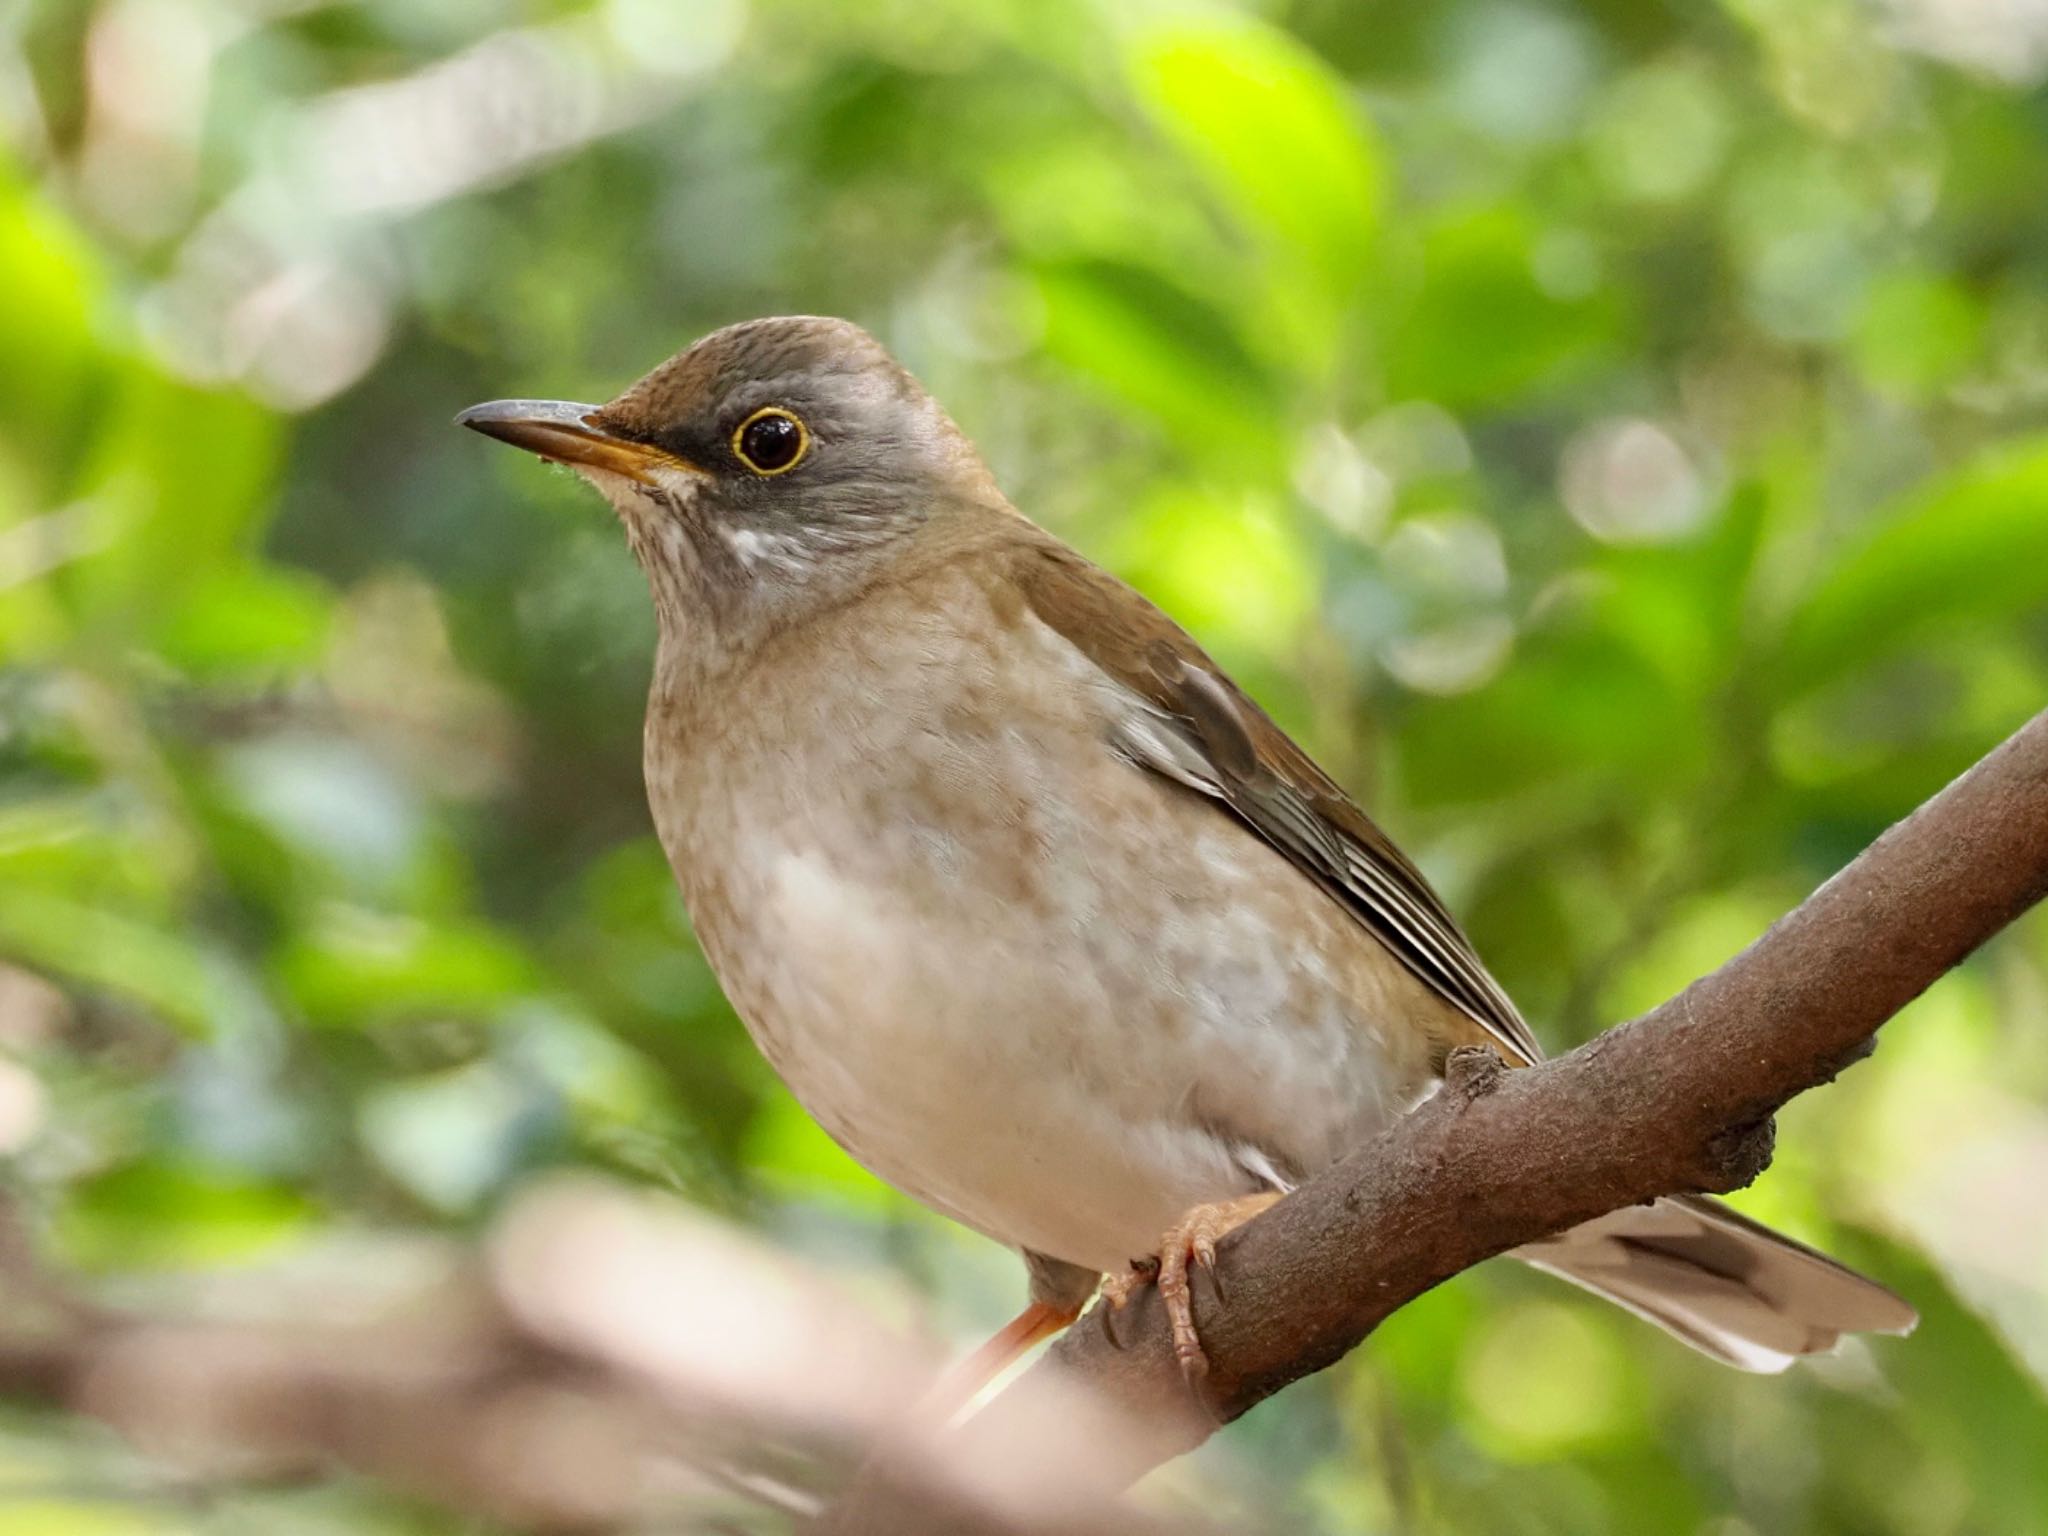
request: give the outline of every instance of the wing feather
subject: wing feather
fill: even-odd
[[[1133,762],[1211,798],[1235,815],[1353,913],[1403,965],[1484,1030],[1513,1061],[1532,1062],[1543,1054],[1531,1031],[1424,877],[1370,818],[1164,614],[1135,592],[1059,544],[1033,541],[1021,548],[1013,574],[1034,614],[1079,650],[1130,696],[1130,713],[1114,730],[1114,745]]]

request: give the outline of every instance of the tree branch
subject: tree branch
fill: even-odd
[[[976,1418],[936,1441],[901,1433],[822,1523],[834,1531],[1088,1534],[1142,1528],[1106,1499],[1293,1380],[1335,1361],[1405,1302],[1480,1260],[1631,1203],[1670,1193],[1738,1188],[1767,1163],[1774,1110],[1863,1055],[1883,1022],[2048,890],[2048,717],[2045,713],[1898,826],[1734,960],[1652,1012],[1553,1062],[1509,1072],[1487,1051],[1454,1052],[1444,1092],[1228,1240],[1197,1305],[1212,1368],[1200,1403],[1182,1383],[1155,1298],[1143,1297],[1109,1329],[1087,1319]],[[350,1326],[309,1326],[304,1306],[270,1323],[136,1317],[87,1306],[35,1270],[24,1242],[0,1220],[0,1395],[56,1403],[106,1419],[170,1461],[238,1478],[314,1475],[337,1461],[450,1504],[531,1529],[628,1525],[678,1511],[679,1482],[805,1504],[849,1449],[896,1425],[923,1372],[838,1297],[692,1217],[574,1185],[520,1201],[485,1252],[450,1266],[450,1288]]]
[[[288,1270],[190,1276],[163,1287],[147,1311],[95,1308],[41,1269],[6,1197],[0,1194],[0,1398],[86,1415],[112,1426],[144,1455],[151,1484],[184,1490],[305,1481],[347,1467],[394,1489],[514,1530],[594,1536],[609,1530],[754,1528],[767,1515],[811,1516],[864,1450],[906,1416],[934,1366],[918,1343],[882,1326],[837,1286],[688,1207],[585,1180],[555,1178],[522,1192],[481,1247],[398,1235],[302,1253]],[[1102,1501],[991,1499],[966,1468],[908,1447],[890,1463],[889,1492],[910,1530],[965,1536],[1142,1536],[1168,1527]],[[1064,1419],[1034,1427],[1028,1446],[1063,1435]]]
[[[1112,1492],[1298,1378],[1336,1362],[1400,1306],[1477,1262],[1627,1205],[1681,1192],[1724,1192],[1747,1184],[1769,1161],[1773,1112],[1869,1052],[1877,1028],[2048,891],[2048,713],[2042,714],[1888,833],[1743,952],[1663,1005],[1562,1057],[1523,1071],[1502,1072],[1485,1052],[1455,1055],[1447,1090],[1224,1242],[1215,1282],[1196,1297],[1211,1370],[1198,1404],[1180,1379],[1157,1298],[1148,1294],[1107,1328],[1087,1318],[956,1435],[958,1454],[986,1462],[1028,1422],[1041,1422],[1047,1398],[1070,1402],[1086,1387],[1117,1454],[1091,1463],[1101,1483],[1074,1496]],[[1017,1456],[1009,1471],[1023,1487],[1065,1472]],[[850,1499],[834,1517],[843,1531],[866,1525]]]

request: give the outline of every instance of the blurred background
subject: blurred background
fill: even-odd
[[[1019,505],[1166,605],[1416,853],[1548,1043],[1561,1049],[1710,969],[2043,703],[2048,662],[2048,7],[2039,0],[1281,0],[1238,6],[1070,0],[446,0],[5,0],[0,41],[0,1169],[43,1261],[100,1296],[151,1297],[229,1267],[326,1264],[359,1278],[413,1240],[483,1232],[517,1189],[565,1165],[653,1184],[831,1270],[904,1326],[961,1341],[1005,1318],[1022,1292],[1013,1259],[878,1187],[810,1126],[756,1056],[698,956],[645,813],[638,764],[652,614],[612,518],[573,478],[455,431],[453,412],[495,395],[604,398],[709,327],[765,312],[846,314],[877,330],[979,441]],[[1536,1275],[1491,1264],[1411,1306],[1343,1365],[1269,1403],[1171,1476],[1217,1510],[1313,1532],[2023,1532],[2048,1525],[2048,921],[2034,915],[1913,1007],[1869,1061],[1783,1116],[1777,1165],[1740,1204],[1879,1273],[1922,1308],[1923,1328],[1777,1379],[1741,1378]],[[174,1488],[100,1429],[22,1404],[0,1411],[0,1526],[23,1535],[490,1529],[362,1481]]]

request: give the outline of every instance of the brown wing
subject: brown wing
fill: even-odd
[[[1118,727],[1116,744],[1132,761],[1219,801],[1351,911],[1408,969],[1490,1034],[1512,1061],[1531,1062],[1543,1054],[1531,1031],[1420,872],[1346,794],[1164,614],[1137,593],[1061,545],[1034,541],[1019,551],[1012,574],[1032,611],[1134,696],[1131,718]]]

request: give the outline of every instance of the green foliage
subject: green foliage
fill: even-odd
[[[41,1098],[0,1118],[0,1158],[53,1256],[100,1275],[234,1263],[374,1224],[468,1227],[537,1169],[578,1162],[657,1181],[854,1267],[911,1272],[962,1334],[1002,1311],[989,1255],[854,1169],[773,1084],[699,959],[642,806],[637,755],[651,622],[631,558],[581,487],[454,432],[454,410],[502,394],[603,397],[708,327],[763,311],[838,311],[877,328],[978,439],[1018,503],[1172,607],[1415,851],[1551,1044],[1563,1047],[1707,969],[2040,704],[2048,674],[2048,154],[2026,21],[1924,3],[1893,33],[1846,0],[1791,4],[1196,4],[585,0],[251,7],[224,0],[31,0],[0,16],[0,1068],[31,1073]],[[1735,1379],[1538,1277],[1491,1265],[1409,1308],[1350,1363],[1262,1408],[1203,1460],[1213,1497],[1317,1531],[2048,1531],[2039,1446],[2048,1423],[2048,1058],[2038,1026],[2048,935],[2036,918],[1917,1006],[1876,1059],[1796,1110],[1755,1208],[1872,1265],[1921,1305],[1923,1332],[1781,1380]],[[95,1453],[76,1427],[31,1418],[0,1433],[0,1528],[53,1532],[442,1527],[344,1488],[191,1511],[76,1481]]]

